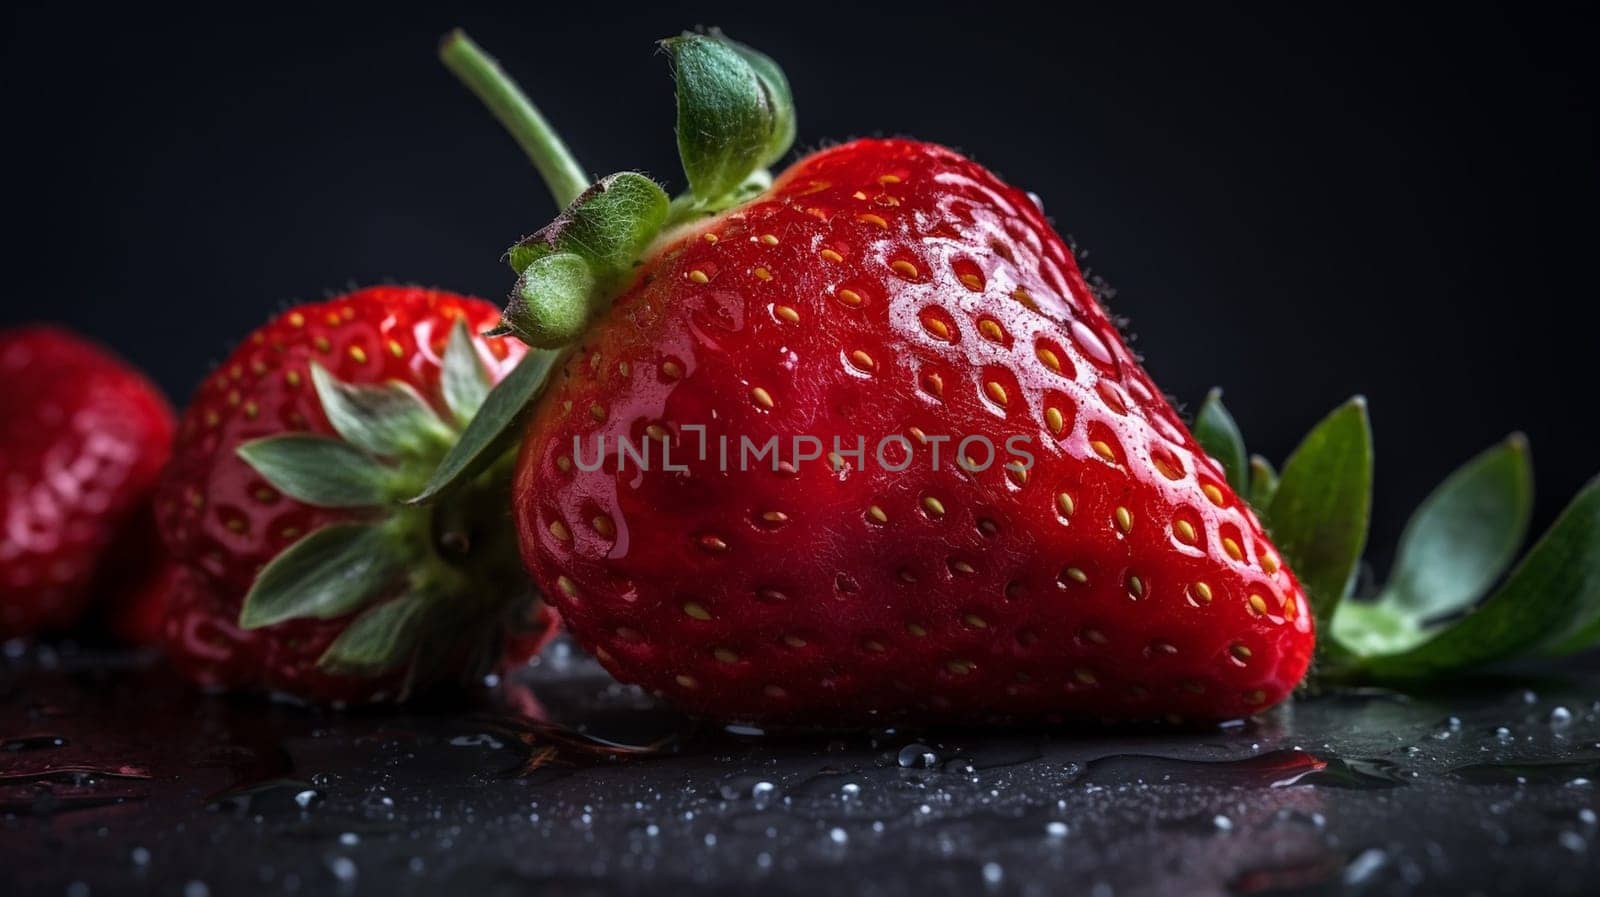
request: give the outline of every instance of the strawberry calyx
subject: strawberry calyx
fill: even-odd
[[[479,676],[498,657],[498,647],[537,600],[518,561],[515,537],[500,523],[516,453],[504,450],[459,485],[448,499],[426,507],[405,503],[424,483],[486,401],[491,384],[463,321],[457,320],[447,345],[440,377],[441,410],[409,385],[396,380],[374,385],[342,383],[318,364],[311,367],[313,387],[336,437],[299,432],[275,435],[240,444],[236,453],[276,490],[304,504],[347,512],[349,517],[313,530],[282,551],[261,570],[242,605],[238,624],[245,629],[268,627],[292,620],[349,618],[349,623],[319,658],[318,667],[333,673],[369,678],[404,671],[407,685],[460,675]]]
[[[1214,389],[1196,414],[1194,433],[1204,449],[1223,464],[1231,487],[1250,502],[1287,561],[1298,574],[1319,621],[1319,679],[1366,682],[1413,682],[1460,674],[1502,662],[1569,655],[1600,644],[1600,476],[1583,486],[1547,531],[1515,565],[1526,535],[1533,505],[1533,474],[1527,438],[1516,432],[1464,463],[1426,497],[1405,527],[1386,583],[1363,589],[1359,571],[1367,538],[1373,479],[1372,435],[1364,398],[1353,398],[1315,425],[1279,472],[1264,457],[1247,455],[1241,432]]]

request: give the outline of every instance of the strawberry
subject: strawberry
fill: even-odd
[[[941,146],[908,140],[858,140],[804,157],[772,182],[762,168],[784,154],[795,134],[786,81],[771,60],[715,33],[666,41],[678,74],[679,144],[691,191],[673,200],[640,174],[615,174],[583,190],[574,164],[489,61],[459,33],[444,44],[444,58],[521,138],[567,211],[507,255],[518,275],[504,327],[531,344],[559,350],[557,372],[543,385],[514,375],[505,389],[535,400],[512,495],[523,558],[574,634],[617,678],[655,689],[693,713],[723,719],[836,724],[896,716],[959,721],[1069,718],[1238,717],[1282,701],[1307,671],[1314,627],[1301,587],[1257,519],[1150,380],[1035,201],[971,160]]]
[[[512,640],[527,648],[526,630],[549,631],[549,623],[517,564],[515,547],[501,522],[511,458],[507,453],[449,502],[425,509],[402,503],[443,455],[489,389],[524,353],[513,340],[470,336],[498,323],[493,307],[482,301],[416,287],[377,287],[290,309],[250,335],[199,388],[182,421],[173,461],[157,495],[158,528],[181,567],[165,629],[166,646],[177,667],[198,683],[215,687],[280,691],[309,699],[350,701],[402,697],[415,685],[471,679],[489,668]]]
[[[0,333],[0,477],[0,639],[72,626],[97,594],[114,606],[147,577],[154,555],[145,552],[134,564],[108,564],[147,529],[142,514],[172,445],[174,416],[164,396],[149,380],[101,347],[55,326],[25,326]]]

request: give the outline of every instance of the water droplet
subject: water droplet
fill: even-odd
[[[1380,848],[1368,848],[1355,856],[1346,867],[1343,878],[1346,885],[1357,885],[1362,884],[1369,880],[1387,862],[1387,855]]]
[[[910,769],[928,769],[938,765],[939,759],[934,749],[926,745],[914,742],[902,748],[898,754],[897,761],[900,767]]]
[[[845,799],[851,799],[859,796],[861,789],[859,785],[853,782],[843,784],[841,788],[841,793]]]
[[[1049,836],[1055,838],[1066,837],[1069,833],[1069,826],[1064,822],[1057,820],[1049,822],[1046,826],[1046,831]]]
[[[830,839],[834,844],[843,845],[848,841],[848,834],[843,828],[837,827],[833,827],[829,834]]]
[[[1233,821],[1225,815],[1218,814],[1212,818],[1212,823],[1215,828],[1220,831],[1231,831],[1234,827]]]
[[[198,880],[191,880],[184,885],[183,893],[185,897],[210,897],[210,890],[208,885],[204,881]]]
[[[1547,721],[1550,727],[1558,730],[1567,728],[1572,723],[1572,713],[1566,706],[1556,706],[1550,712],[1547,718]]]
[[[66,890],[67,897],[90,897],[90,890],[89,885],[85,882],[79,881],[75,881],[68,884]]]
[[[339,839],[339,843],[345,846],[355,846],[359,844],[361,839],[359,835],[353,832],[345,832],[340,834]]]
[[[151,860],[151,852],[146,848],[142,846],[135,846],[130,852],[130,859],[135,866],[143,867],[148,865]]]
[[[1002,867],[999,863],[993,862],[986,862],[982,868],[982,873],[983,879],[986,885],[992,888],[999,886],[1003,880],[1004,876],[1004,872]]]
[[[1583,852],[1587,849],[1587,842],[1579,833],[1570,830],[1566,830],[1561,832],[1558,837],[1558,841],[1563,848],[1576,853]]]
[[[348,857],[336,856],[329,859],[328,866],[333,875],[342,883],[347,885],[354,882],[358,873],[358,869],[356,863]]]

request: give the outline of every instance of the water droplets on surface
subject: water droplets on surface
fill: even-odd
[[[898,753],[897,762],[900,767],[908,769],[930,769],[938,765],[939,757],[935,750],[927,745],[918,742],[914,742],[903,747]]]

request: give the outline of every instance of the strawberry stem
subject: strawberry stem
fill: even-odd
[[[460,29],[455,29],[442,40],[439,53],[442,62],[483,102],[529,156],[559,207],[564,209],[590,185],[591,180],[574,156],[540,112],[498,63]]]

